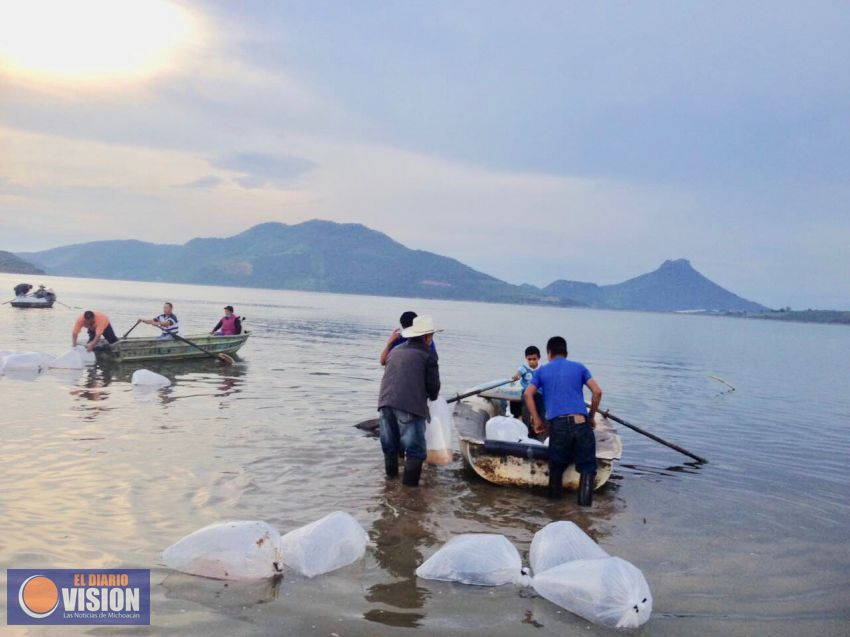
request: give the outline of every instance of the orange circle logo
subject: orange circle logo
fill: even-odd
[[[49,616],[58,607],[59,593],[56,584],[48,577],[41,575],[35,575],[26,579],[22,584],[19,590],[19,603],[22,610],[31,617],[39,619]]]

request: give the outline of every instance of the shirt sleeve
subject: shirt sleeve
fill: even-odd
[[[533,372],[531,381],[530,383],[539,389],[543,389],[543,377],[540,372],[542,371],[539,367],[538,369]]]
[[[235,326],[236,334],[241,334],[242,332],[242,328],[240,316],[235,319]]]
[[[222,325],[222,323],[221,318],[217,323],[212,330],[214,332],[220,329]]]
[[[439,374],[438,357],[435,351],[430,351],[429,354],[426,366],[426,391],[427,395],[430,400],[436,400],[439,394],[441,383]]]
[[[593,378],[588,368],[583,365],[582,366],[582,384],[586,384],[587,382]]]

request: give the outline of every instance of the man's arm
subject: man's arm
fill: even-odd
[[[222,323],[221,318],[210,332],[213,333],[217,331],[221,327]],[[237,327],[238,325],[238,318],[237,320]]]
[[[235,330],[237,335],[242,333],[242,328],[241,319],[240,317],[236,317],[234,325],[235,325]]]
[[[600,404],[603,392],[596,381],[592,378],[586,382],[587,387],[591,390],[592,394],[591,401],[591,405],[589,411],[589,419],[591,424],[595,426],[594,418]]]
[[[429,399],[433,401],[437,399],[441,387],[441,383],[439,374],[438,355],[432,350],[430,350],[426,368],[426,392]]]
[[[379,360],[381,365],[385,367],[390,351],[392,350],[395,343],[400,336],[400,329],[395,329],[391,334],[383,350],[380,355]]]
[[[82,321],[78,320],[74,325],[72,329],[72,347],[76,347],[78,340],[78,336],[82,328]]]
[[[537,391],[537,388],[533,383],[528,386],[523,395],[525,402],[532,420],[532,426],[535,433],[540,433],[545,430],[545,425],[537,409],[537,406],[534,397]]]

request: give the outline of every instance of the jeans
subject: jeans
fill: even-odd
[[[405,411],[383,406],[380,410],[380,439],[384,454],[397,456],[403,450],[405,457],[412,460],[424,460],[427,455],[425,436],[426,420]]]
[[[101,335],[111,344],[116,342],[119,340],[115,334],[111,324],[109,324]],[[95,330],[92,329],[88,329],[89,343],[95,338],[96,334]]]
[[[569,424],[566,417],[562,416],[549,421],[549,462],[550,476],[553,470],[562,472],[575,461],[577,473],[595,473],[597,469],[596,456],[595,435],[589,422],[578,424]]]

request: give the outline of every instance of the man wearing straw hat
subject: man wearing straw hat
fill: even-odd
[[[423,462],[427,454],[425,435],[425,428],[429,415],[427,400],[435,400],[439,394],[440,382],[437,352],[431,347],[435,330],[432,316],[417,316],[409,327],[405,328],[401,334],[407,341],[391,350],[387,360],[379,394],[378,409],[380,413],[380,438],[385,460],[386,477],[395,478],[399,472],[399,453],[404,452],[405,462],[402,483],[407,486],[418,486]]]

